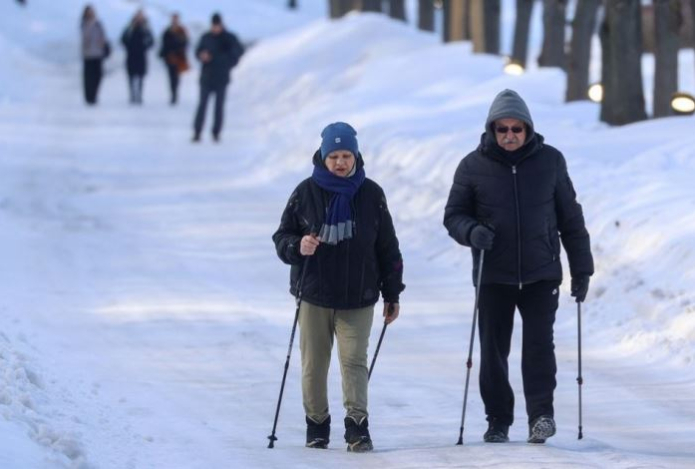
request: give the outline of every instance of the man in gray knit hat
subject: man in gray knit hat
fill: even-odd
[[[577,302],[583,302],[588,291],[589,279],[594,271],[589,235],[586,229],[581,205],[577,201],[562,152],[544,143],[543,137],[535,131],[529,110],[522,98],[513,90],[504,90],[493,100],[479,146],[462,160],[457,169],[445,210],[444,223],[451,237],[464,246],[471,247],[473,258],[473,279],[476,284],[481,251],[486,250],[479,292],[479,328],[481,347],[480,391],[484,402],[488,425],[483,441],[494,443],[509,442],[508,431],[514,420],[514,395],[508,379],[508,365],[515,309],[519,310],[523,322],[522,367],[523,384],[529,428],[528,443],[542,443],[555,434],[553,395],[556,384],[556,364],[553,339],[553,327],[558,306],[558,288],[562,280],[562,267],[560,261],[560,240],[567,254],[571,276],[571,293]]]

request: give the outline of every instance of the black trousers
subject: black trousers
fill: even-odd
[[[554,350],[553,327],[558,306],[559,281],[542,281],[523,286],[494,284],[481,286],[479,302],[479,325],[481,348],[480,389],[488,420],[511,426],[514,420],[514,394],[508,378],[508,359],[510,351],[515,309],[518,308],[521,315],[523,327],[522,352],[522,375],[527,414],[529,422],[542,415],[554,416],[553,395],[556,385],[556,362]]]
[[[85,101],[89,104],[96,104],[97,100],[98,89],[102,78],[102,59],[98,58],[96,59],[84,59],[83,64],[83,85]]]
[[[223,125],[225,100],[227,84],[213,86],[202,84],[200,86],[200,97],[194,123],[194,131],[198,136],[201,132],[204,124],[207,108],[207,104],[211,94],[215,95],[214,121],[212,131],[213,135],[219,135]]]
[[[180,73],[178,69],[178,66],[166,63],[168,74],[171,96],[171,103],[174,104],[177,102],[179,81]]]

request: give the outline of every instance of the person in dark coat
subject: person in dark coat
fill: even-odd
[[[187,71],[189,67],[186,51],[189,43],[187,31],[182,25],[178,14],[173,14],[170,25],[163,33],[159,55],[164,61],[167,68],[169,80],[171,96],[170,101],[172,105],[177,103],[179,82],[181,73]]]
[[[211,30],[202,36],[196,49],[196,56],[202,64],[200,79],[200,98],[194,122],[194,134],[193,141],[198,143],[203,128],[208,100],[213,93],[215,96],[215,108],[212,134],[214,141],[219,141],[224,115],[224,107],[227,87],[230,81],[230,73],[232,68],[236,66],[244,51],[243,47],[235,35],[225,29],[220,15],[216,12],[212,17],[211,24]]]
[[[346,412],[344,436],[350,451],[363,452],[373,448],[368,428],[367,396],[368,392],[367,350],[375,304],[381,295],[384,299],[383,311],[387,324],[396,319],[399,313],[399,295],[405,287],[402,282],[403,264],[398,241],[383,190],[373,181],[366,178],[363,159],[359,152],[355,129],[345,123],[339,122],[328,125],[323,131],[321,148],[313,156],[313,175],[299,184],[290,197],[273,240],[280,260],[291,265],[290,290],[294,296],[302,295],[299,316],[303,403],[306,416],[306,447],[326,448],[329,442],[331,420],[327,395],[327,378],[333,341],[337,339],[343,383],[343,401]],[[299,285],[304,270],[303,282]]]
[[[508,431],[514,420],[514,395],[508,379],[508,365],[515,308],[519,309],[523,323],[522,364],[523,385],[529,426],[529,443],[542,443],[555,433],[553,396],[556,385],[556,361],[554,352],[553,331],[562,274],[560,259],[560,240],[567,254],[572,281],[571,293],[577,302],[584,302],[594,269],[589,235],[585,226],[582,208],[578,202],[562,153],[544,142],[544,138],[535,131],[529,110],[520,96],[512,90],[505,90],[498,94],[491,106],[480,145],[463,159],[457,168],[445,210],[444,223],[451,237],[461,244],[472,248],[474,270],[473,279],[476,284],[481,251],[485,251],[479,297],[479,322],[481,349],[480,390],[487,414],[488,428],[483,438],[487,442],[508,442]]]
[[[124,31],[121,38],[122,43],[126,49],[126,66],[127,70],[130,95],[130,102],[136,104],[142,104],[142,95],[144,83],[144,78],[147,73],[147,52],[154,44],[153,37],[146,18],[142,10],[138,10],[128,26]]]
[[[83,86],[85,102],[89,105],[95,105],[97,101],[98,92],[103,73],[103,60],[110,54],[110,48],[103,25],[97,18],[94,8],[90,5],[86,5],[83,11],[81,22],[81,53],[83,60]]]

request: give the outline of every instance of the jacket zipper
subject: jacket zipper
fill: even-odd
[[[349,270],[350,257],[349,253],[350,249],[350,240],[345,240],[346,246],[346,260],[345,285],[346,283],[345,292],[345,306],[347,307],[349,300],[349,274],[350,268]]]
[[[521,240],[520,215],[519,199],[518,194],[517,173],[517,169],[516,165],[512,165],[512,169],[516,212],[517,226],[517,244],[518,262],[517,267],[518,273],[519,289],[520,291],[523,287],[521,272],[521,251],[522,247]]]

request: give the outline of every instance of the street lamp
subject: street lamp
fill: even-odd
[[[596,103],[601,103],[603,99],[604,95],[603,85],[599,82],[600,83],[595,83],[590,86],[587,92],[588,96],[590,100]]]
[[[524,74],[525,69],[523,65],[520,61],[507,57],[506,62],[504,68],[504,73],[510,75],[519,76]]]
[[[671,100],[671,107],[675,114],[682,115],[691,115],[695,113],[695,97],[690,94],[682,92],[677,92],[672,95]]]

